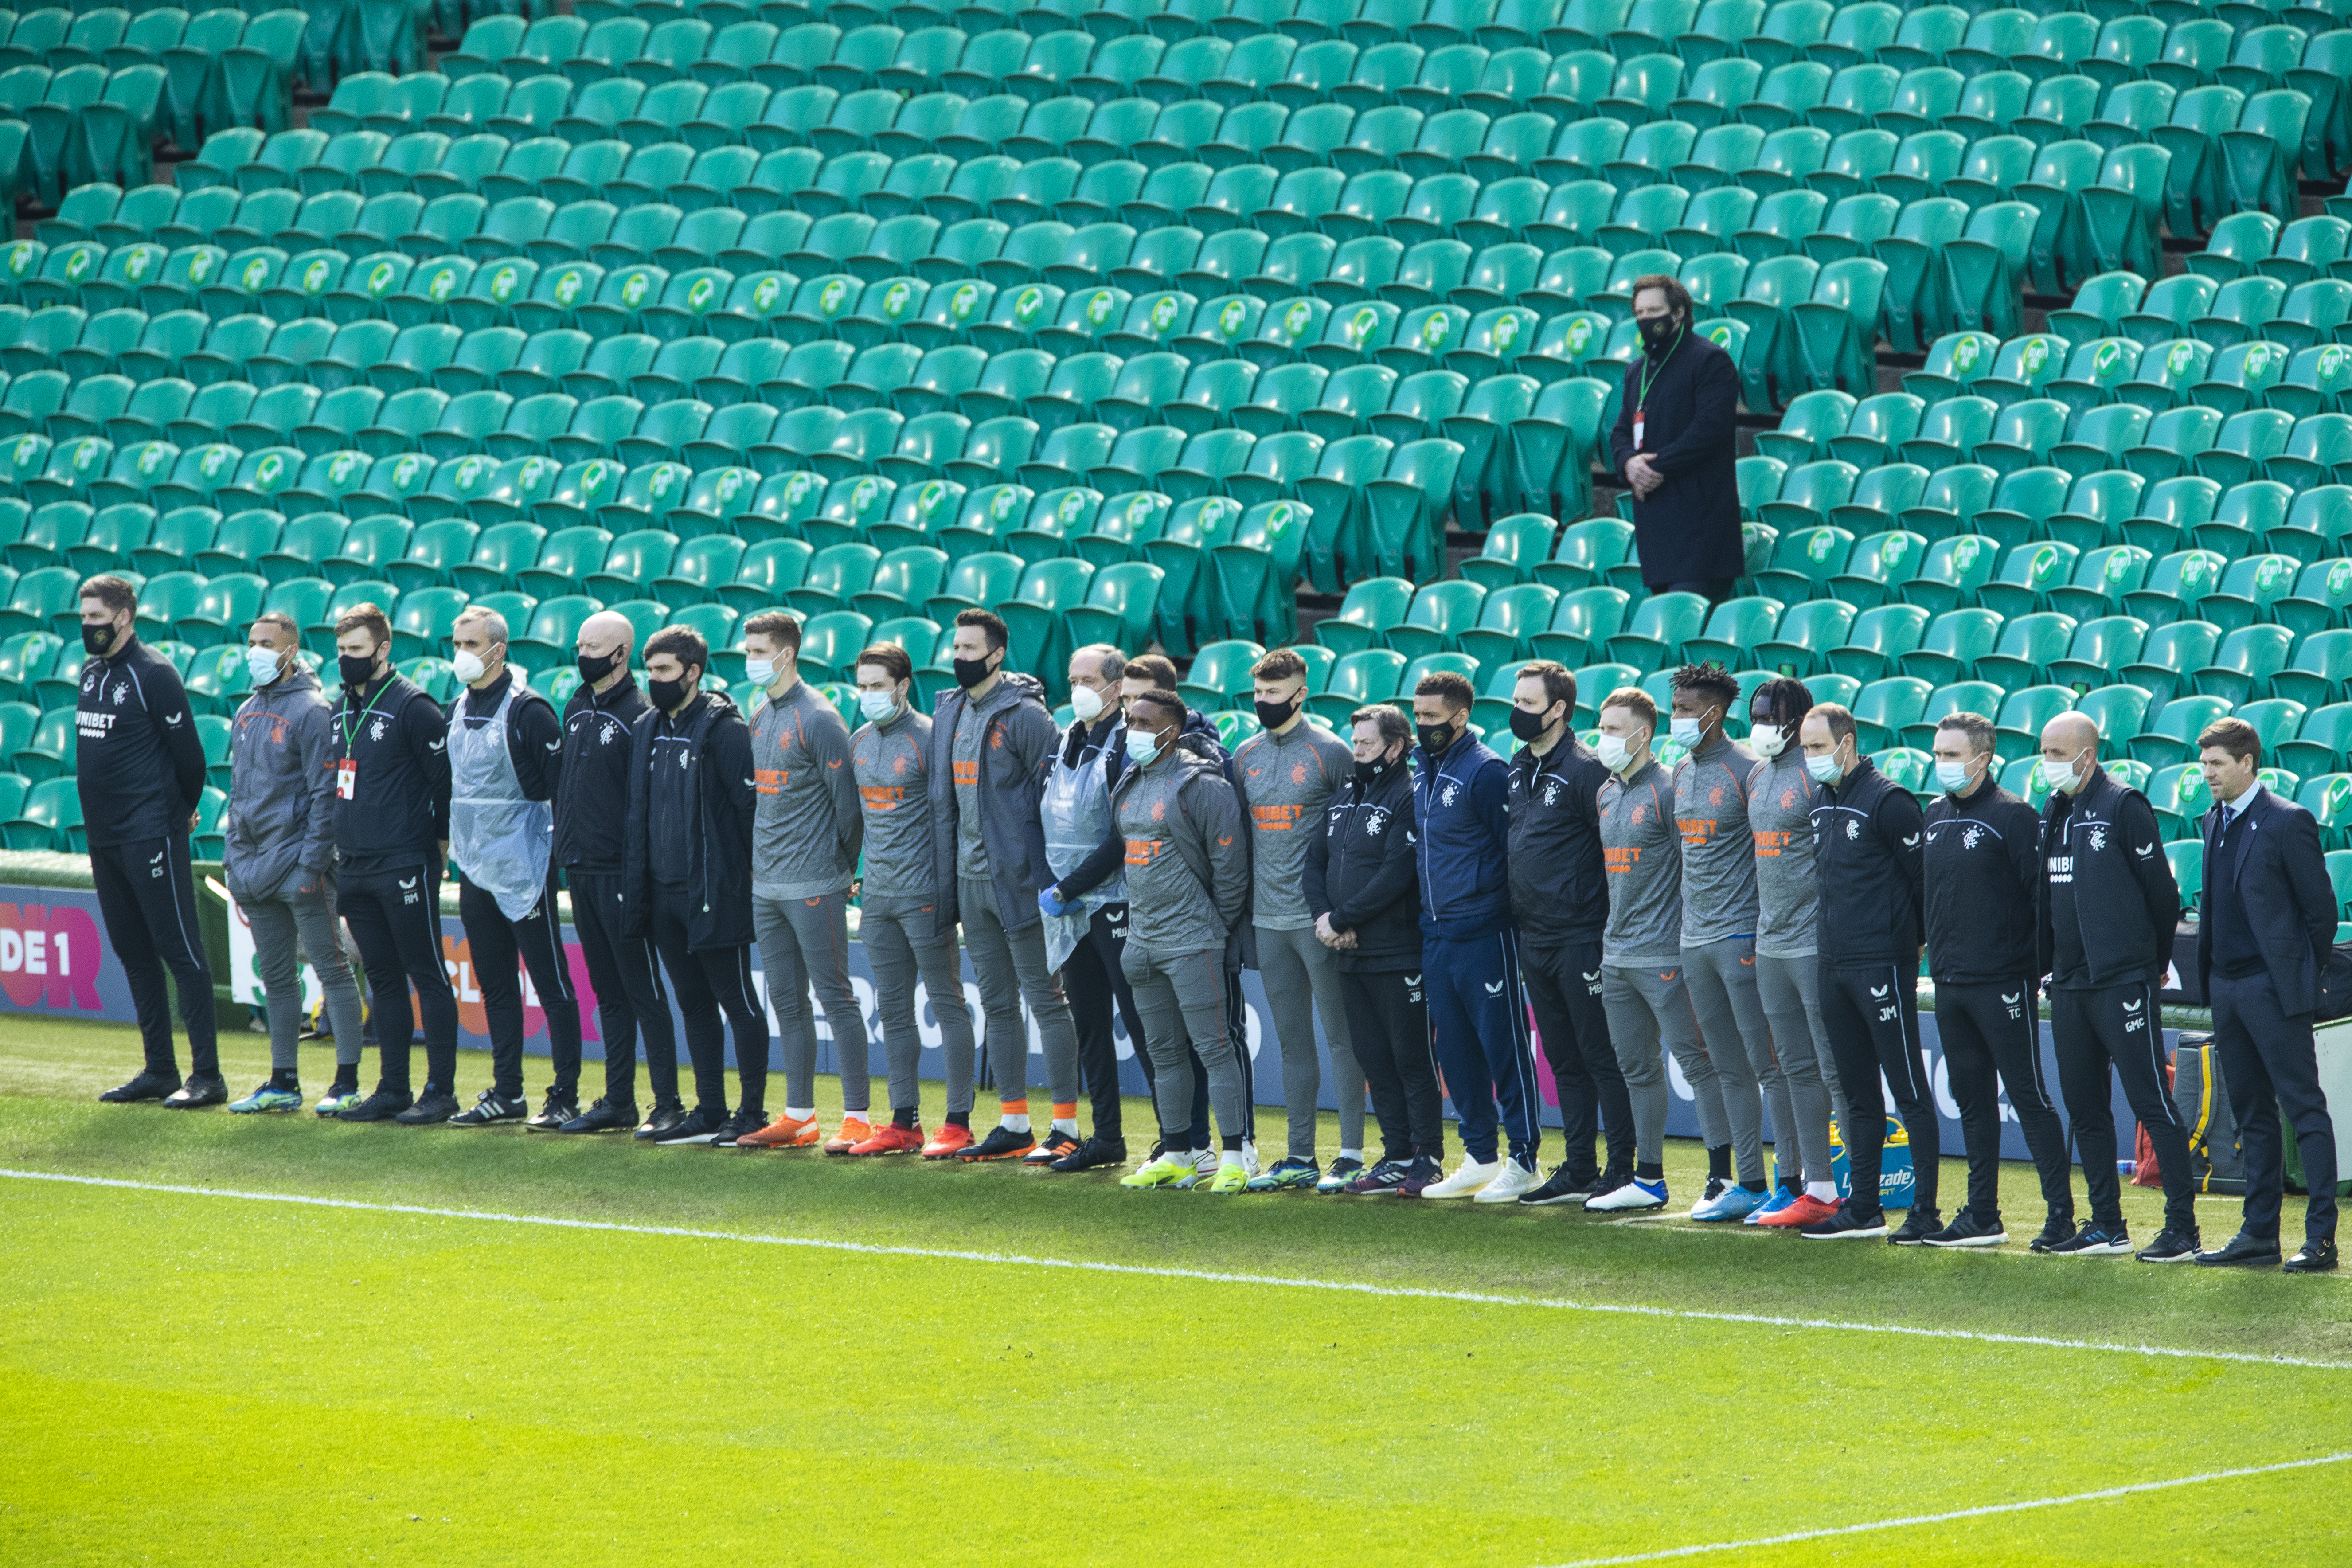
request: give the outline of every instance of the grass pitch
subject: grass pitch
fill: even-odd
[[[144,1184],[136,1188],[0,1177],[0,1563],[656,1563],[709,1552],[793,1564],[981,1561],[1549,1564],[1673,1554],[1724,1564],[2352,1563],[2352,1527],[2337,1506],[2352,1461],[2202,1481],[2212,1471],[2326,1458],[2352,1447],[2352,1281],[2026,1257],[2040,1209],[2029,1167],[2004,1173],[2013,1243],[1991,1256],[1815,1244],[1748,1229],[1403,1201],[1123,1192],[1106,1175],[645,1148],[621,1139],[358,1126],[93,1103],[137,1065],[131,1030],[12,1018],[0,1030],[0,1167]],[[223,1040],[233,1093],[266,1076],[266,1044],[242,1034]],[[1704,1155],[1669,1145],[1676,1214],[1698,1193]],[[1927,1522],[1906,1521],[2137,1486],[2144,1491]],[[2209,1246],[2235,1228],[2234,1200],[2200,1205]],[[2158,1195],[2126,1189],[2134,1234],[2153,1237]],[[296,1195],[356,1206],[295,1205],[147,1188]],[[460,1098],[488,1080],[486,1058],[466,1058]],[[551,1226],[403,1208],[586,1222]],[[306,1087],[325,1084],[328,1056],[306,1051]]]

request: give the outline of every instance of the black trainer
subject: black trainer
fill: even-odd
[[[1594,1178],[1592,1174],[1573,1175],[1565,1162],[1555,1167],[1549,1180],[1536,1189],[1519,1195],[1517,1203],[1529,1206],[1542,1206],[1580,1202],[1592,1193]]]
[[[2201,1267],[2259,1266],[2277,1265],[2281,1260],[2281,1247],[2277,1237],[2258,1237],[2241,1230],[2222,1248],[2200,1254],[2196,1261]]]
[[[635,1129],[634,1137],[639,1141],[654,1142],[674,1128],[685,1119],[686,1111],[681,1102],[676,1100],[658,1100],[645,1121]]]
[[[711,1145],[729,1123],[729,1118],[723,1110],[698,1106],[668,1128],[654,1136],[653,1142],[663,1147],[698,1147]]]
[[[2076,1228],[2071,1216],[2053,1214],[2049,1215],[2042,1229],[2030,1244],[2030,1251],[2039,1254],[2052,1253],[2076,1237]]]
[[[200,1076],[192,1075],[179,1087],[161,1101],[166,1108],[179,1110],[197,1109],[225,1103],[228,1098],[226,1080],[218,1075]]]
[[[2336,1244],[2333,1238],[2313,1238],[2307,1240],[2300,1249],[2284,1263],[2283,1273],[2312,1273],[2335,1271],[2338,1266]]]
[[[615,1105],[607,1099],[600,1098],[584,1112],[563,1123],[557,1131],[565,1133],[590,1133],[633,1130],[640,1121],[637,1107],[625,1103]]]
[[[957,1158],[963,1163],[977,1163],[1007,1160],[1026,1154],[1035,1141],[1028,1131],[1016,1131],[1001,1124],[990,1131],[982,1141],[958,1152]]]
[[[1883,1211],[1874,1217],[1866,1219],[1858,1217],[1850,1200],[1841,1200],[1834,1214],[1827,1218],[1801,1227],[1800,1236],[1813,1239],[1858,1239],[1887,1236],[1889,1228],[1885,1223]]]
[[[1066,1173],[1124,1165],[1128,1159],[1128,1149],[1123,1138],[1104,1139],[1098,1136],[1089,1136],[1054,1162],[1048,1168],[1053,1172]]]
[[[392,1120],[407,1111],[414,1103],[414,1098],[407,1090],[379,1088],[375,1092],[337,1112],[337,1120],[353,1122],[370,1122]]]
[[[151,1068],[143,1070],[128,1082],[100,1094],[98,1099],[104,1103],[129,1103],[162,1100],[179,1089],[182,1085],[177,1074]]]
[[[451,1092],[428,1083],[424,1091],[411,1107],[394,1118],[400,1124],[412,1126],[442,1124],[449,1121],[458,1114],[458,1104]]]
[[[1412,1162],[1383,1158],[1342,1190],[1349,1195],[1396,1195],[1412,1176]]]
[[[2074,1237],[2049,1248],[2053,1255],[2064,1257],[2119,1257],[2130,1255],[2133,1249],[2126,1228],[2121,1226],[2110,1226],[2095,1224],[2075,1233]]]
[[[2147,1263],[2194,1263],[2199,1256],[2200,1235],[2194,1228],[2184,1231],[2168,1227],[2160,1231],[2153,1242],[2136,1255],[2138,1260]]]
[[[1924,1238],[1926,1246],[1942,1248],[1989,1247],[2005,1244],[2008,1237],[1998,1215],[1988,1220],[1979,1220],[1969,1210],[1962,1209],[1949,1225]]]
[[[1050,1129],[1045,1139],[1023,1157],[1024,1164],[1058,1169],[1058,1161],[1076,1151],[1081,1141],[1069,1132],[1060,1129]]]
[[[766,1126],[769,1120],[762,1109],[739,1106],[732,1115],[727,1119],[710,1142],[714,1147],[735,1148],[743,1137]]]
[[[448,1118],[449,1124],[464,1127],[482,1127],[500,1123],[524,1121],[528,1113],[528,1104],[519,1096],[506,1096],[492,1089],[480,1091],[474,1105]]]
[[[530,1130],[552,1131],[560,1131],[581,1114],[575,1090],[551,1089],[544,1099],[541,1110],[526,1121],[525,1125]]]
[[[1890,1245],[1906,1247],[1921,1246],[1944,1228],[1939,1212],[1934,1209],[1922,1209],[1916,1207],[1908,1211],[1905,1223],[1887,1237]]]

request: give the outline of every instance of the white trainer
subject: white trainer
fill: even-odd
[[[1542,1184],[1536,1172],[1515,1158],[1507,1158],[1500,1162],[1500,1173],[1475,1194],[1475,1201],[1483,1204],[1515,1203],[1521,1194],[1532,1191]]]
[[[1664,1208],[1669,1200],[1665,1181],[1646,1182],[1636,1178],[1607,1193],[1595,1195],[1586,1200],[1584,1206],[1588,1212],[1609,1212],[1654,1210]]]
[[[1503,1161],[1480,1163],[1465,1155],[1462,1163],[1452,1174],[1422,1189],[1419,1195],[1424,1198],[1443,1199],[1472,1196],[1502,1173]]]

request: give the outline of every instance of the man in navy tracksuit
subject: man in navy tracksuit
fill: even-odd
[[[1465,733],[1473,689],[1458,673],[1438,671],[1420,680],[1412,702],[1419,736],[1413,803],[1418,833],[1425,984],[1438,1058],[1454,1100],[1466,1155],[1455,1173],[1421,1191],[1425,1199],[1476,1195],[1480,1202],[1509,1202],[1536,1188],[1539,1104],[1510,907],[1507,876],[1508,767],[1500,757]],[[1497,1148],[1496,1100],[1511,1158],[1502,1160]]]

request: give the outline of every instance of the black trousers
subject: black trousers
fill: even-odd
[[[190,840],[184,834],[91,848],[89,858],[97,899],[110,943],[122,965],[141,1029],[145,1068],[174,1078],[178,1077],[165,972],[177,987],[181,1015],[190,1040],[192,1075],[216,1078],[220,1073],[213,984],[194,900]]]
[[[345,868],[339,875],[338,910],[350,928],[369,982],[372,1022],[379,1049],[381,1088],[404,1092],[411,1089],[410,1061],[415,1019],[409,1002],[413,982],[425,1040],[427,1085],[454,1093],[457,1010],[441,946],[438,910],[439,867],[422,860],[410,865],[357,873]]]
[[[1521,979],[1557,1088],[1566,1142],[1565,1164],[1572,1180],[1590,1181],[1601,1173],[1593,1153],[1597,1127],[1607,1131],[1607,1171],[1630,1177],[1635,1168],[1635,1142],[1630,1096],[1608,1029],[1601,996],[1600,944],[1597,941],[1545,947],[1521,944]]]
[[[1419,1156],[1437,1161],[1442,1155],[1441,1093],[1424,988],[1420,972],[1342,970],[1340,976],[1343,1005],[1359,1065],[1365,1073],[1383,1143],[1382,1159],[1408,1162]]]
[[[618,874],[570,870],[565,873],[571,893],[574,923],[595,995],[604,1056],[605,1100],[614,1106],[635,1106],[637,1042],[643,1038],[650,1085],[656,1102],[677,1100],[676,1033],[656,954],[649,940],[621,937],[621,879]]]
[[[692,893],[655,889],[652,899],[651,936],[677,1001],[696,1085],[698,1105],[722,1116],[729,1110],[724,1080],[725,1026],[732,1027],[738,1062],[765,1063],[770,1045],[768,1026],[752,983],[751,944],[698,951],[689,948],[688,933],[697,909]],[[762,1111],[747,1092],[746,1110]]]
[[[2239,1143],[2247,1178],[2242,1226],[2252,1235],[2275,1237],[2280,1227],[2283,1190],[2280,1122],[2267,1112],[2276,1103],[2298,1140],[2308,1194],[2305,1229],[2310,1239],[2333,1239],[2336,1228],[2338,1169],[2332,1117],[2317,1080],[2311,1015],[2286,1016],[2267,971],[2249,979],[2229,979],[2216,973],[2210,981],[2216,1044],[2231,1104],[2239,1116]]]
[[[1087,933],[1065,961],[1061,978],[1076,1032],[1081,1075],[1090,1101],[1093,1134],[1103,1139],[1123,1139],[1123,1113],[1114,1029],[1114,1008],[1150,1082],[1151,1077],[1150,1056],[1143,1047],[1143,1027],[1120,962],[1128,930],[1128,906],[1115,903],[1094,910]],[[1199,1073],[1194,1101],[1206,1116],[1206,1077],[1195,1053],[1192,1059]]]
[[[559,918],[556,871],[551,867],[541,898],[525,919],[510,921],[493,896],[467,880],[460,883],[460,914],[467,937],[476,986],[480,992],[492,1047],[494,1087],[500,1095],[520,1099],[523,1094],[524,1005],[517,961],[528,971],[539,998],[550,1041],[554,1093],[576,1095],[582,1058],[582,1035],[578,997],[563,947]]]
[[[2122,1226],[2117,1164],[2117,1134],[2110,1097],[2110,1066],[2141,1126],[2147,1131],[2161,1170],[2166,1200],[2165,1227],[2193,1234],[2197,1227],[2187,1136],[2166,1082],[2164,1047],[2156,987],[2146,982],[2088,989],[2053,989],[2053,1031],[2062,1091],[2080,1158],[2094,1225]]]
[[[1880,1180],[1886,1106],[1881,1080],[1894,1092],[1895,1110],[1908,1136],[1916,1181],[1913,1214],[1937,1213],[1940,1150],[1940,1125],[1921,1058],[1915,970],[1895,962],[1840,966],[1822,962],[1819,969],[1822,1014],[1849,1109],[1849,1125],[1840,1129],[1849,1154],[1852,1212],[1857,1218],[1874,1219],[1881,1214]]]
[[[2029,976],[2011,984],[1937,984],[1936,1015],[1951,1093],[1958,1105],[1969,1166],[1968,1212],[1987,1223],[1998,1220],[2001,1131],[1999,1098],[2004,1086],[2034,1163],[2049,1215],[2072,1219],[2074,1205],[2066,1134],[2044,1078],[2040,1047],[2036,983]]]

